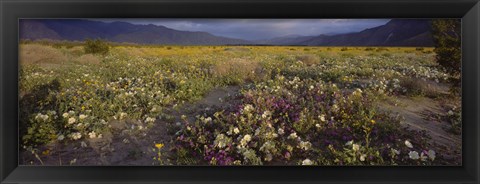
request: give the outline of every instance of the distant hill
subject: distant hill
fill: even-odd
[[[20,38],[33,40],[42,39],[67,40],[74,41],[82,41],[88,38],[92,39],[97,38],[103,39],[114,42],[123,42],[143,44],[195,45],[224,45],[247,44],[252,44],[252,42],[243,40],[216,36],[206,32],[195,32],[174,30],[163,26],[151,25],[138,25],[122,22],[116,22],[108,23],[97,21],[74,19],[33,19],[29,20],[20,20]]]
[[[393,19],[384,25],[372,28],[366,29],[360,32],[328,36],[326,35],[320,35],[305,41],[295,43],[293,44],[300,45],[335,46],[433,46],[433,40],[431,32],[430,20],[422,19]]]
[[[278,37],[266,40],[260,40],[255,42],[258,44],[277,45],[293,45],[306,41],[315,37],[316,36],[310,36],[292,35],[288,35],[286,36]]]
[[[82,41],[88,38],[99,38],[114,42],[122,42],[142,44],[194,45],[296,45],[319,46],[433,46],[433,41],[431,33],[430,20],[426,19],[393,19],[384,25],[368,29],[358,32],[342,34],[333,34],[313,36],[289,35],[266,40],[250,41],[238,39],[216,36],[206,32],[201,32],[181,31],[157,25],[139,25],[123,22],[113,22],[109,23],[89,20],[71,19],[25,19],[20,21],[20,38],[33,40],[44,39]]]

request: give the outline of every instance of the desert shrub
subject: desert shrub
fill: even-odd
[[[341,47],[341,51],[347,51],[349,49],[347,47],[343,47],[342,49]]]
[[[414,50],[419,51],[423,51],[425,49],[422,47],[418,47]]]
[[[102,40],[98,39],[93,40],[89,39],[85,40],[84,51],[87,54],[102,54],[104,55],[108,53],[110,48],[109,44]]]
[[[459,88],[461,84],[461,23],[459,19],[436,19],[432,21],[432,33],[434,39],[435,47],[434,51],[436,54],[437,63],[451,75],[450,80],[452,84],[452,91],[459,93]]]
[[[251,81],[257,77],[255,71],[260,67],[258,62],[242,59],[237,58],[224,62],[217,62],[213,68],[213,72],[214,76],[218,78],[218,80],[226,84],[231,85],[241,84],[247,81]]]
[[[421,79],[413,77],[405,77],[400,81],[400,85],[402,88],[402,94],[408,96],[425,96],[430,98],[434,98],[438,97],[438,89],[434,88],[430,83]]]
[[[372,47],[368,47],[364,49],[366,50],[364,51],[372,51],[376,49]]]
[[[296,58],[299,62],[300,61],[309,66],[315,64],[316,64],[320,61],[319,60],[315,55],[307,54],[302,54],[304,55],[300,55],[296,56]]]

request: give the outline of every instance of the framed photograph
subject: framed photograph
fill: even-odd
[[[479,183],[479,74],[479,39],[480,5],[477,0],[449,1],[295,1],[128,1],[1,1],[0,126],[0,183],[109,183],[228,183],[237,182],[260,183],[366,183],[370,182],[411,183]]]

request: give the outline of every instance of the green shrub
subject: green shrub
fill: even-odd
[[[110,48],[110,46],[105,41],[98,39],[93,40],[89,39],[85,40],[84,51],[87,54],[103,54],[103,55],[107,54]]]
[[[434,51],[436,54],[437,63],[447,71],[451,76],[450,81],[453,85],[452,86],[452,91],[459,92],[458,88],[459,89],[461,82],[461,23],[459,19],[440,19],[432,21],[432,34],[434,39],[435,47]]]

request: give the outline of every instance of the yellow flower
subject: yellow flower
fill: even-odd
[[[159,144],[155,144],[155,147],[158,149],[160,149],[165,145],[161,143],[157,143]]]
[[[42,154],[45,155],[49,155],[50,151],[51,150],[46,149],[48,150],[43,151]]]
[[[371,120],[371,122],[373,125],[377,123],[376,122],[375,120]]]

